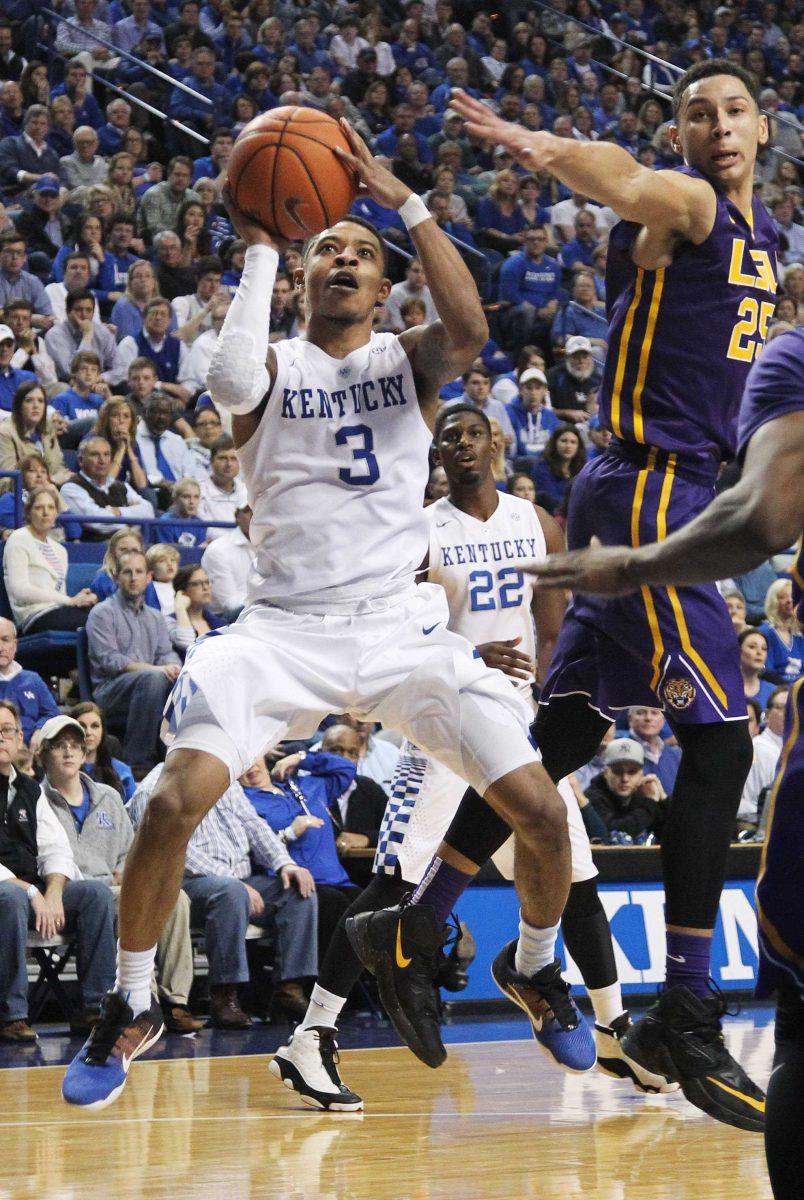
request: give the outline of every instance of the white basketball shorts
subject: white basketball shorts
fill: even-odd
[[[467,783],[448,767],[436,761],[409,742],[404,742],[392,782],[391,794],[381,825],[373,869],[375,873],[393,875],[398,864],[402,879],[412,884],[420,881],[445,835],[467,788]],[[577,800],[566,778],[557,786],[567,809],[572,865],[572,883],[580,882],[595,877],[598,873],[593,861],[591,848]],[[514,841],[513,835],[492,858],[504,879],[513,879]]]
[[[328,713],[345,713],[398,730],[484,794],[498,778],[538,758],[527,737],[528,707],[501,671],[488,668],[468,641],[447,629],[449,612],[443,588],[426,583],[389,600],[370,602],[358,613],[317,615],[297,613],[264,604],[251,605],[233,625],[204,636],[191,650],[166,704],[163,736],[171,751],[181,748],[206,751],[225,762],[233,780],[281,740],[310,737]]]

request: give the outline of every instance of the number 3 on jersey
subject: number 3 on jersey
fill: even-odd
[[[364,464],[363,472],[354,469],[354,467],[341,468],[337,474],[342,482],[355,486],[369,486],[377,482],[380,476],[379,464],[373,453],[373,432],[371,428],[363,424],[338,428],[335,437],[337,446],[346,446],[351,450],[353,463]]]
[[[481,570],[473,571],[469,576],[470,589],[469,593],[470,611],[476,612],[517,607],[522,603],[524,580],[522,573],[514,568],[504,568],[495,576],[491,571]],[[494,593],[495,583],[499,584],[499,602]]]

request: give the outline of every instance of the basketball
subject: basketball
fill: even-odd
[[[260,115],[244,128],[235,143],[228,166],[228,183],[235,205],[269,232],[289,240],[300,240],[319,232],[341,219],[349,210],[357,194],[357,178],[335,155],[333,147],[337,146],[351,153],[351,147],[338,122],[328,115],[309,108],[285,106]]]

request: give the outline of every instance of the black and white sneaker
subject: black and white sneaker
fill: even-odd
[[[631,1022],[629,1013],[625,1012],[608,1026],[595,1023],[596,1067],[598,1071],[612,1078],[630,1081],[637,1090],[650,1094],[667,1094],[679,1091],[679,1084],[660,1074],[653,1073],[628,1057],[622,1047],[621,1040],[631,1027]]]
[[[626,1031],[622,1038],[622,1047],[628,1058],[651,1072],[664,1074],[679,1082],[686,1098],[694,1105],[718,1121],[752,1132],[763,1133],[765,1116],[765,1097],[725,1047],[720,1021],[726,1010],[725,1001],[716,993],[711,1000],[700,999],[683,985],[676,985],[664,991],[646,1014]]]
[[[318,1109],[342,1112],[363,1110],[363,1099],[348,1089],[340,1078],[337,1067],[339,1056],[334,1030],[311,1028],[297,1031],[289,1038],[287,1045],[280,1048],[269,1065],[269,1071],[291,1089],[297,1092],[305,1104]]]

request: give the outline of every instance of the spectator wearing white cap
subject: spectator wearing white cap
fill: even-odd
[[[506,407],[515,436],[514,455],[521,457],[527,456],[534,457],[544,449],[550,434],[561,422],[553,410],[545,405],[547,394],[547,377],[541,369],[529,366],[519,378],[519,393]]]
[[[562,420],[577,423],[585,422],[594,409],[596,394],[602,379],[602,369],[594,362],[591,340],[587,337],[575,335],[567,339],[564,359],[548,371],[547,376],[553,410]]]
[[[617,843],[644,842],[651,835],[659,835],[663,819],[662,805],[668,797],[657,776],[644,774],[645,756],[642,746],[633,738],[617,738],[610,742],[603,755],[604,768],[590,783],[585,792],[592,808],[605,826],[609,841]],[[582,809],[585,822],[590,827],[586,809]]]

